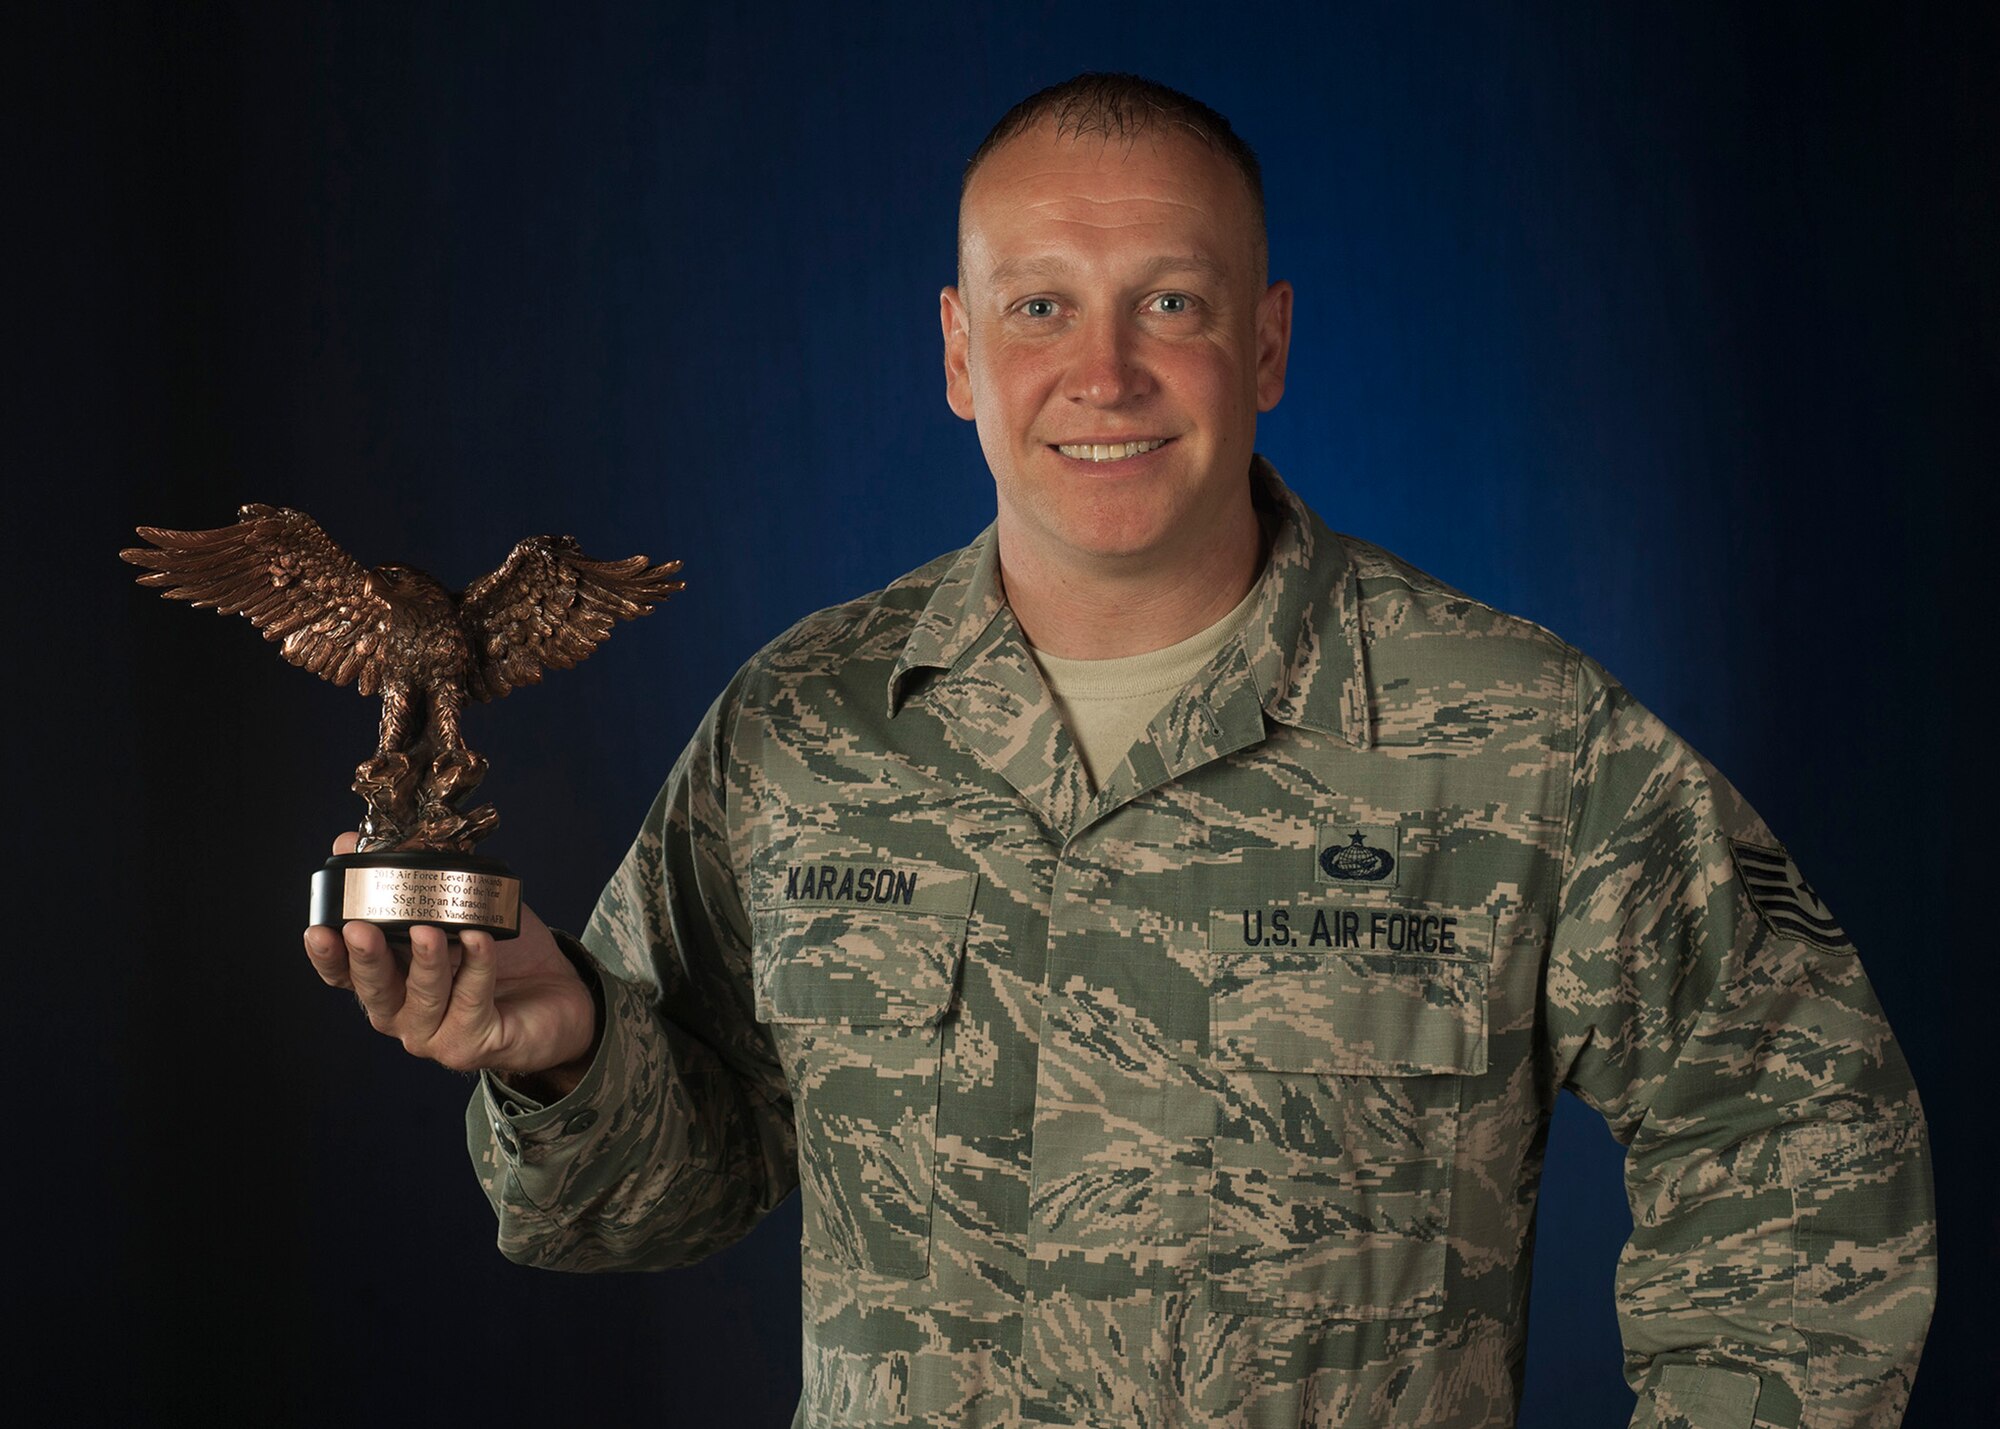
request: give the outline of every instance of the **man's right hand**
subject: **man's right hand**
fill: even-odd
[[[375,924],[351,920],[338,930],[322,925],[305,930],[305,948],[317,974],[331,986],[352,989],[375,1030],[399,1040],[409,1053],[461,1071],[489,1070],[523,1091],[550,1101],[574,1088],[589,1065],[598,1033],[593,995],[542,921],[524,904],[519,937],[502,942],[477,929],[462,932],[456,958],[444,931],[430,926],[411,927],[407,970]],[[334,853],[352,852],[357,835],[348,832],[335,842]]]

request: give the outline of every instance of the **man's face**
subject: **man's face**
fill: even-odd
[[[1283,282],[1264,289],[1248,184],[1227,160],[1197,140],[1163,128],[1130,140],[1061,137],[1047,123],[994,151],[974,174],[961,211],[961,286],[941,293],[948,403],[959,417],[972,420],[996,482],[1002,554],[1080,571],[1133,570],[1176,561],[1243,530],[1256,414],[1274,407],[1283,391],[1292,291]]]

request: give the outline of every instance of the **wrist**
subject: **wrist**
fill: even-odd
[[[519,1069],[494,1066],[486,1070],[509,1086],[544,1103],[559,1099],[575,1089],[594,1062],[603,1034],[605,1002],[601,978],[588,954],[569,937],[557,934],[555,940],[588,995],[580,1013],[580,1022],[573,1025],[576,1034],[560,1038],[561,1048],[578,1047],[575,1055],[553,1065]]]
[[[509,1088],[545,1106],[560,1100],[575,1090],[589,1069],[591,1059],[587,1057],[555,1067],[531,1072],[516,1072],[498,1068],[488,1068],[490,1074]]]

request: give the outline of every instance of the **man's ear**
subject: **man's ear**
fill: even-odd
[[[1269,412],[1278,404],[1284,390],[1291,326],[1293,291],[1289,282],[1281,281],[1271,284],[1259,302],[1257,312],[1257,408],[1259,412]]]
[[[940,313],[946,381],[946,400],[954,414],[965,420],[974,420],[974,410],[969,372],[969,332],[965,305],[956,287],[947,285],[940,292]]]

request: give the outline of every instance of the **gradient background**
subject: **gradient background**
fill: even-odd
[[[504,1263],[459,1141],[465,1081],[408,1059],[314,978],[298,945],[307,875],[359,807],[344,785],[374,736],[375,708],[282,664],[245,623],[162,603],[113,558],[135,523],[219,526],[244,499],[303,506],[366,562],[405,559],[465,582],[531,531],[573,531],[592,553],[685,557],[689,591],[575,671],[469,717],[506,825],[492,841],[551,921],[578,926],[699,713],[742,659],[802,613],[883,583],[983,527],[993,496],[974,438],[944,407],[934,293],[950,276],[958,167],[1014,99],[1082,68],[1136,68],[1225,111],[1267,164],[1274,271],[1299,292],[1290,387],[1259,445],[1324,517],[1593,652],[1745,790],[1852,931],[1918,1076],[1936,1141],[1946,1285],[1907,1423],[1948,1426],[1992,1407],[1986,1300],[2000,1235],[1980,1160],[1991,1108],[1990,880],[1989,639],[1982,589],[2000,406],[1995,7],[1794,5],[1100,6],[978,2],[951,7],[303,4],[52,6],[11,43],[7,419],[16,607],[7,847],[11,1050],[10,1299],[30,1316],[7,1397],[54,1422],[784,1424],[797,1389],[796,1201],[740,1246],[684,1273],[568,1278]],[[1619,1149],[1594,1115],[1563,1099],[1543,1191],[1524,1426],[1622,1426],[1628,1413],[1609,1287],[1626,1220]]]

